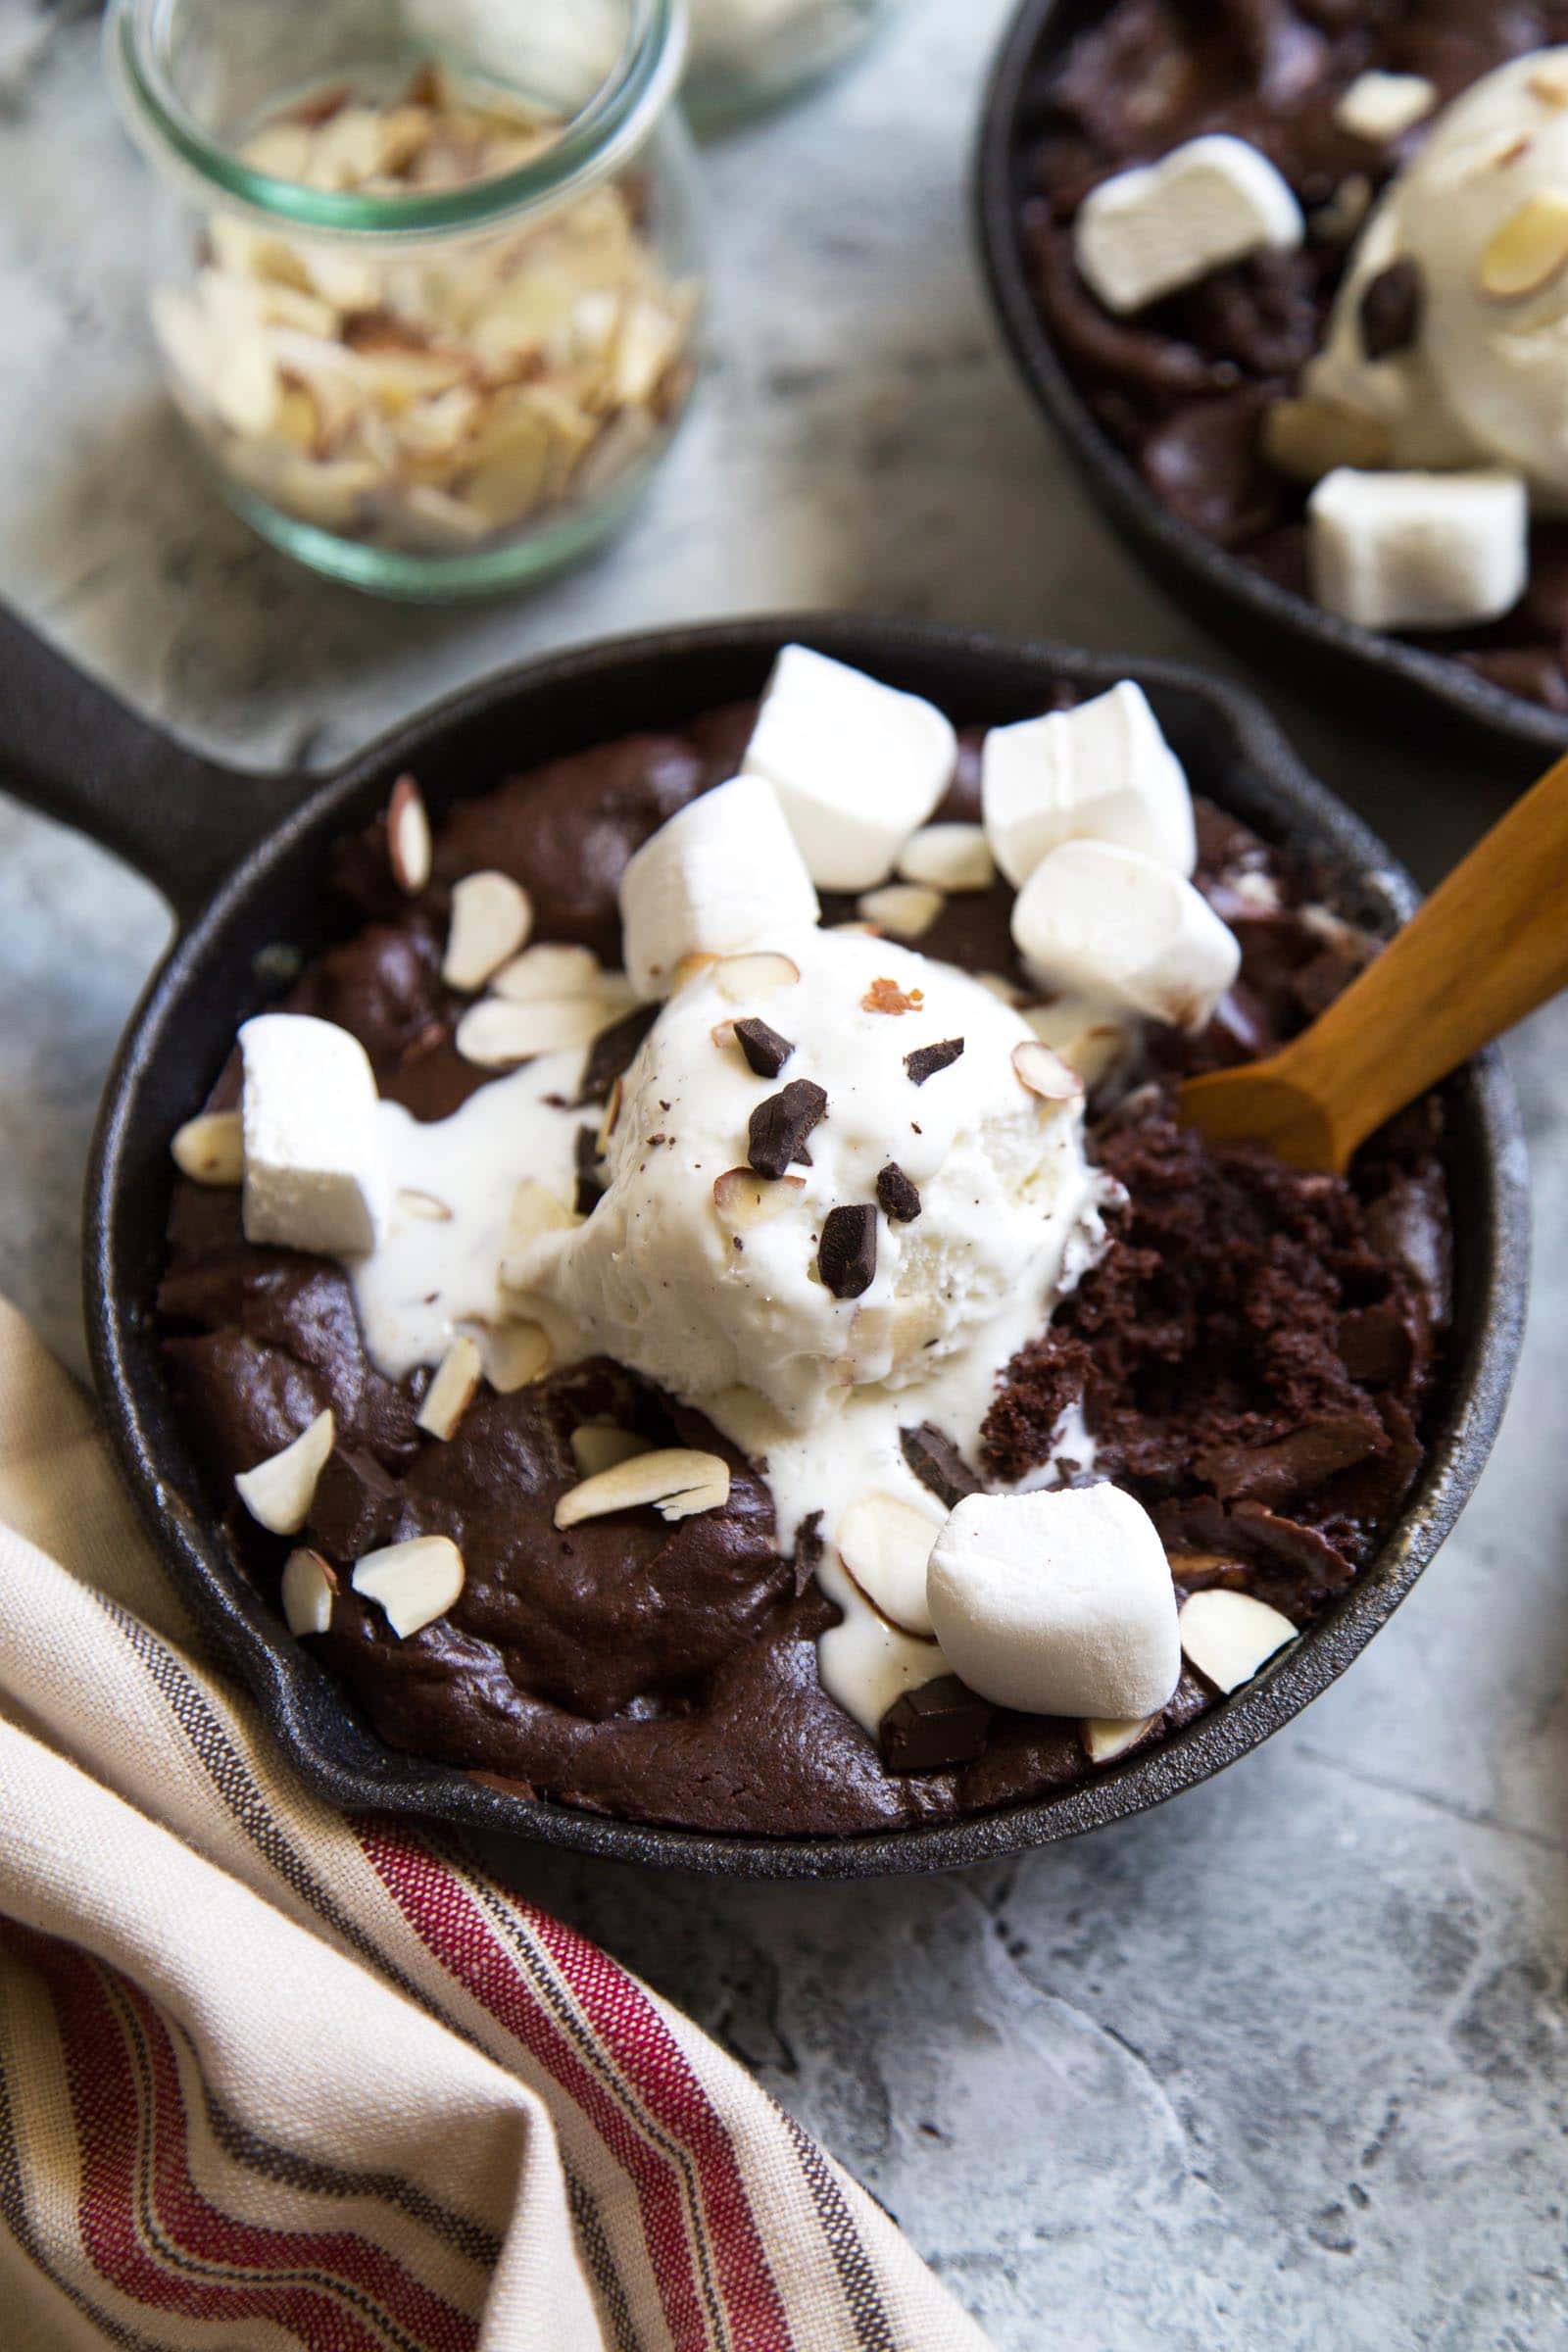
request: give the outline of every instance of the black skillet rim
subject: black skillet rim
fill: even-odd
[[[1314,663],[1361,686],[1393,688],[1428,724],[1461,718],[1468,728],[1525,755],[1568,750],[1568,717],[1511,694],[1457,662],[1339,618],[1233,557],[1161,504],[1096,422],[1057,354],[1033,295],[1018,228],[1019,118],[1027,75],[1060,31],[1056,22],[1075,0],[1026,0],[1005,30],[986,85],[973,159],[972,195],[983,271],[1009,352],[1028,391],[1066,445],[1090,493],[1128,545],[1171,592],[1199,586],[1206,615],[1248,649],[1278,659],[1282,640],[1303,642]]]
[[[948,1822],[843,1837],[768,1838],[650,1825],[493,1790],[454,1768],[399,1754],[367,1733],[318,1663],[307,1655],[231,1561],[205,1505],[184,1499],[182,1484],[201,1492],[191,1464],[161,1450],[143,1391],[154,1342],[149,1304],[123,1296],[119,1265],[134,1244],[139,1203],[120,1178],[132,1138],[128,1100],[209,942],[306,835],[339,833],[433,737],[472,712],[560,684],[714,655],[755,659],[759,680],[777,644],[797,635],[850,659],[908,668],[924,660],[1023,664],[1096,685],[1128,675],[1193,698],[1218,726],[1254,801],[1248,813],[1316,849],[1369,907],[1403,915],[1417,900],[1412,882],[1363,822],[1311,776],[1250,695],[1188,666],[919,624],[798,613],[612,639],[499,673],[422,712],[331,776],[245,858],[174,944],[132,1017],[109,1083],[90,1158],[85,1226],[86,1313],[94,1373],[122,1469],[183,1592],[257,1698],[273,1735],[316,1791],[346,1809],[391,1811],[634,1862],[759,1878],[855,1878],[965,1866],[1072,1836],[1143,1810],[1212,1775],[1279,1729],[1343,1672],[1404,1597],[1454,1523],[1486,1461],[1511,1384],[1523,1329],[1529,1216],[1519,1112],[1498,1053],[1490,1050],[1448,1084],[1456,1187],[1465,1179],[1471,1325],[1457,1340],[1447,1404],[1415,1489],[1376,1561],[1314,1627],[1251,1684],[1153,1748],[1065,1789]],[[362,1763],[323,1750],[311,1726],[324,1708],[351,1728]]]

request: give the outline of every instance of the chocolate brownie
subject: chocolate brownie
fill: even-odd
[[[809,1522],[792,1557],[779,1556],[766,1484],[702,1417],[608,1361],[572,1365],[506,1396],[482,1390],[448,1443],[416,1428],[427,1373],[392,1383],[368,1360],[349,1278],[334,1261],[244,1242],[237,1195],[178,1183],[160,1302],[171,1380],[236,1556],[270,1595],[289,1548],[238,1507],[231,1480],[331,1405],[337,1437],[304,1538],[343,1570],[366,1550],[422,1533],[458,1541],[467,1579],[450,1613],[404,1642],[341,1578],[330,1632],[312,1644],[384,1740],[517,1789],[626,1817],[723,1831],[836,1834],[952,1817],[1069,1782],[1087,1771],[1075,1723],[923,1702],[893,1727],[888,1770],[875,1742],[821,1690],[814,1642],[837,1613],[814,1581]],[[987,1426],[984,1463],[964,1463],[935,1429],[905,1433],[910,1466],[950,1501],[986,1476],[1010,1482],[1050,1459],[1062,1406],[1079,1397],[1100,1463],[1155,1514],[1183,1589],[1221,1581],[1268,1599],[1302,1626],[1369,1561],[1413,1474],[1446,1312],[1447,1221],[1434,1103],[1422,1104],[1367,1148],[1349,1180],[1294,1174],[1256,1152],[1213,1152],[1175,1120],[1171,1092],[1180,1071],[1247,1057],[1298,1029],[1357,969],[1370,945],[1315,904],[1316,887],[1237,823],[1200,803],[1200,885],[1243,945],[1242,978],[1198,1041],[1161,1033],[1136,1087],[1091,1107],[1089,1151],[1126,1191],[1103,1256],[1005,1376]],[[585,942],[618,960],[615,886],[625,859],[676,808],[733,771],[753,710],[715,711],[680,733],[632,737],[517,776],[456,808],[438,829],[431,885],[411,901],[392,879],[384,824],[342,846],[336,867],[353,933],[301,977],[285,1004],[340,1022],[367,1046],[381,1091],[424,1120],[442,1116],[488,1079],[452,1047],[464,1004],[439,978],[451,883],[482,865],[512,874],[533,896],[537,938]],[[553,1504],[579,1478],[569,1440],[579,1422],[607,1417],[653,1440],[718,1450],[733,1470],[728,1504],[668,1526],[640,1511],[557,1530]],[[1006,887],[951,899],[922,948],[974,969],[1014,974]],[[944,816],[977,815],[979,735],[969,734]],[[604,1095],[637,1039],[588,1054],[585,1094]],[[1189,1670],[1163,1720],[1179,1724],[1214,1700]],[[235,1100],[232,1067],[211,1101]]]

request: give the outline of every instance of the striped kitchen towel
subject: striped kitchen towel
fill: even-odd
[[[11,2352],[103,2345],[210,2352],[983,2352],[982,2340],[878,2208],[707,2037],[596,1948],[433,1840],[386,1819],[342,1819],[293,1781],[242,1694],[213,1668],[116,1481],[89,1406],[17,1315],[0,1304],[0,2342]]]

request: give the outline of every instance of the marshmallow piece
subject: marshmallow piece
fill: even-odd
[[[1142,1720],[1163,1709],[1177,1686],[1181,1663],[1175,1594],[1166,1555],[1152,1523],[1138,1501],[1110,1484],[966,1499],[951,1513],[934,1545],[927,1576],[927,1598],[934,1634],[950,1666],[968,1687],[1000,1705],[1034,1714]]]
[[[1432,112],[1441,95],[1436,85],[1423,75],[1370,71],[1359,74],[1347,88],[1333,110],[1334,124],[1346,133],[1374,144],[1384,144],[1397,138]]]
[[[1529,572],[1527,490],[1522,476],[1498,469],[1459,473],[1366,472],[1341,467],[1322,480],[1308,501],[1309,556],[1314,597],[1327,611],[1368,628],[1444,628],[1494,619],[1510,611],[1525,589]]]
[[[1249,142],[1227,134],[1209,134],[1188,141],[1154,165],[1126,171],[1099,184],[1084,201],[1074,226],[1074,252],[1079,272],[1107,310],[1124,316],[1260,250],[1298,247],[1304,234],[1303,215],[1290,187],[1272,163]]]
[[[956,760],[956,739],[949,719],[930,703],[884,685],[859,671],[796,644],[779,654],[743,764],[744,773],[765,777],[772,785],[814,883],[821,889],[857,893],[887,879],[906,841],[924,824],[952,782]]]
[[[667,820],[628,861],[619,887],[625,967],[639,998],[660,998],[672,993],[682,958],[721,956],[817,923],[819,910],[815,890],[771,784],[760,775],[742,775],[702,795]]]
[[[1124,680],[1108,692],[1077,708],[989,731],[982,752],[982,804],[986,833],[1000,868],[1020,889],[1045,857],[1070,839],[1089,838],[1116,842],[1190,876],[1196,863],[1197,846],[1191,796],[1184,770],[1167,744],[1144,693],[1136,683]]]
[[[375,1248],[389,1210],[389,1184],[377,1142],[377,1088],[368,1058],[359,1041],[333,1023],[305,1015],[277,1013],[258,1016],[242,1025],[244,1171],[243,1221],[246,1240],[329,1254],[358,1254]]]
[[[1012,935],[1021,955],[1044,986],[1131,1010],[1197,1034],[1204,1026],[1240,968],[1240,949],[1234,936],[1192,884],[1149,857],[1114,844],[1085,840],[1066,843],[1038,865],[1013,905]]]

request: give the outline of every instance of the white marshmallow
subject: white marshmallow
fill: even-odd
[[[1522,476],[1498,469],[1460,473],[1366,472],[1341,467],[1324,478],[1308,501],[1309,554],[1314,596],[1330,612],[1369,628],[1445,628],[1497,618],[1515,606],[1529,579],[1528,496]]]
[[[354,1037],[332,1023],[305,1015],[276,1013],[256,1016],[242,1026],[244,1161],[243,1220],[246,1239],[329,1254],[356,1254],[375,1248],[389,1212],[389,1185],[378,1145],[376,1084],[366,1051]]]
[[[1035,870],[1014,903],[1011,933],[1021,955],[1044,986],[1133,1011],[1196,1033],[1203,1027],[1239,970],[1240,949],[1234,936],[1190,882],[1139,852],[1100,841],[1073,841],[1053,852]]]
[[[927,1573],[927,1599],[933,1628],[948,1663],[965,1684],[995,1703],[1032,1714],[1142,1720],[1163,1709],[1177,1686],[1181,1663],[1175,1592],[1164,1550],[1152,1520],[1135,1499],[1110,1484],[1023,1494],[969,1496],[954,1509],[937,1540]]]
[[[678,963],[689,955],[721,956],[818,922],[817,895],[771,785],[759,775],[743,775],[703,794],[672,817],[630,858],[619,887],[625,967],[638,996],[657,999],[672,992]]]
[[[1101,839],[1142,852],[1187,876],[1195,869],[1197,850],[1192,802],[1184,770],[1168,745],[1140,686],[1127,680],[1078,708],[989,731],[982,755],[982,803],[986,833],[1000,868],[1018,889],[1048,854],[1071,838]]]
[[[775,788],[788,822],[817,888],[856,893],[886,880],[904,844],[928,818],[953,780],[957,745],[952,723],[934,706],[804,647],[791,645],[779,654],[743,764],[745,773],[766,777]]]
[[[1423,75],[1371,71],[1359,74],[1347,88],[1334,108],[1333,121],[1342,131],[1371,143],[1381,144],[1395,140],[1431,113],[1441,95],[1436,85]]]
[[[1080,273],[1107,310],[1124,316],[1262,249],[1292,249],[1303,240],[1303,218],[1296,198],[1275,166],[1254,146],[1229,134],[1208,134],[1184,143],[1154,165],[1129,170],[1099,184],[1082,204],[1074,228],[1074,253]]]

